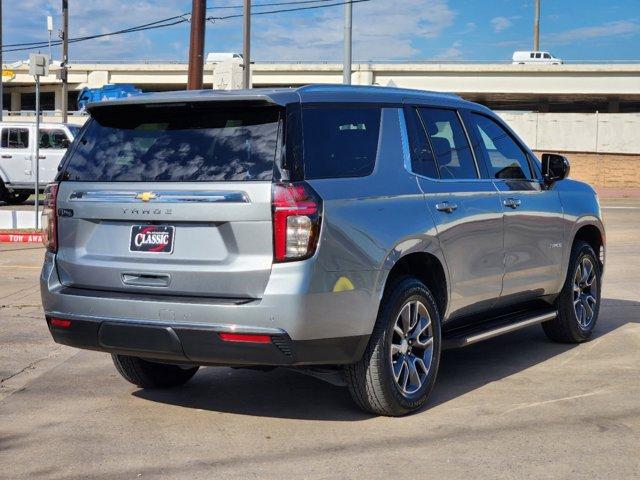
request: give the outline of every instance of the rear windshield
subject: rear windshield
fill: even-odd
[[[381,109],[377,107],[350,107],[346,106],[326,107],[304,107],[302,115],[303,127],[304,161],[305,178],[310,179],[356,177],[369,176],[375,167],[380,127]]]
[[[97,108],[78,142],[66,161],[63,178],[72,181],[131,182],[190,182],[272,180],[277,147],[280,113],[278,109],[269,107],[217,107],[198,104],[184,104],[168,106],[142,105]]]

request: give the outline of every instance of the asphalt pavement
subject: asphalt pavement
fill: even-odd
[[[593,340],[580,346],[550,343],[536,326],[462,349],[445,352],[433,397],[421,412],[402,418],[372,417],[357,410],[346,390],[283,368],[269,372],[215,368],[203,368],[185,388],[166,391],[144,391],[125,382],[114,370],[109,355],[59,346],[51,341],[42,316],[37,282],[44,249],[39,247],[0,244],[0,470],[0,478],[12,479],[247,478],[401,478],[480,479],[484,478],[625,479],[640,477],[640,200],[625,199],[604,201],[608,246],[602,309]]]

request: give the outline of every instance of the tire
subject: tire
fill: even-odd
[[[565,284],[556,301],[558,316],[553,320],[542,323],[542,327],[548,338],[554,341],[564,343],[579,343],[587,341],[591,336],[598,318],[601,297],[602,273],[598,258],[590,245],[583,241],[578,240],[573,245]],[[591,265],[590,274],[584,269]]]
[[[5,190],[2,195],[0,199],[8,204],[13,205],[18,205],[23,203],[31,196],[31,192],[23,192],[25,191],[15,192],[11,193]]]
[[[124,379],[141,388],[160,389],[181,386],[190,380],[198,370],[199,366],[184,368],[180,366],[153,362],[136,357],[114,354],[112,354],[112,360],[117,370]]]
[[[423,406],[432,390],[436,379],[441,350],[441,333],[439,312],[434,298],[426,286],[419,279],[412,277],[404,276],[395,280],[385,291],[371,338],[362,358],[356,363],[345,367],[345,376],[352,398],[363,410],[375,414],[389,416],[400,416],[415,411]],[[409,328],[401,328],[403,318],[409,318]],[[421,359],[423,364],[415,363],[415,359]],[[430,318],[430,325],[426,324]],[[430,347],[423,346],[429,343]]]

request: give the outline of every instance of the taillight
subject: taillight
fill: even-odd
[[[57,249],[57,225],[58,221],[56,208],[58,187],[58,183],[51,183],[45,189],[45,197],[42,215],[42,226],[43,242],[46,248],[51,252],[56,253]]]
[[[273,211],[274,249],[274,262],[281,262],[304,259],[313,255],[317,244],[320,231],[321,212],[322,204],[318,196],[308,184],[301,182],[300,183],[274,184],[272,205]]]

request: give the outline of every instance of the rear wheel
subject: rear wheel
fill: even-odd
[[[577,241],[572,248],[571,258],[566,281],[557,301],[558,315],[556,319],[543,323],[542,326],[547,336],[552,340],[565,343],[580,343],[589,339],[597,322],[599,311],[601,295],[601,268],[595,253],[590,245],[583,241]]]
[[[199,369],[199,366],[191,367],[185,367],[148,361],[137,357],[114,354],[112,356],[114,365],[121,376],[131,383],[142,388],[169,388],[183,385],[191,379]]]
[[[22,191],[18,192],[10,192],[6,190],[2,194],[0,200],[12,205],[18,205],[24,203],[30,196],[32,192],[26,192]]]
[[[421,281],[413,277],[402,277],[394,282],[387,290],[383,298],[377,320],[368,346],[360,362],[345,367],[345,374],[350,392],[354,400],[362,409],[375,414],[393,416],[400,416],[419,409],[425,402],[434,386],[440,358],[441,344],[440,318],[436,304],[431,293]]]

